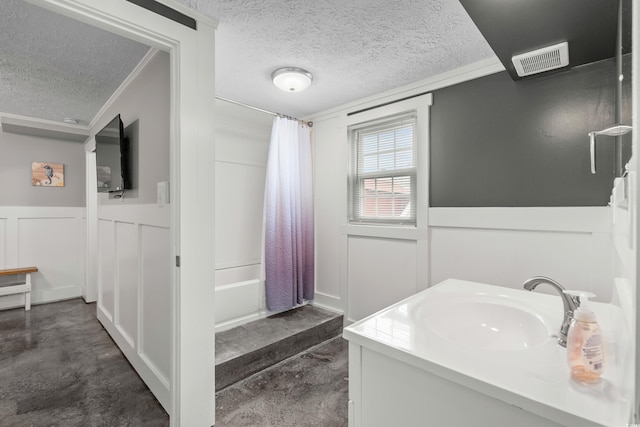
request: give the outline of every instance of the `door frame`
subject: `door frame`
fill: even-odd
[[[171,426],[209,426],[215,423],[214,318],[214,233],[214,187],[212,166],[215,162],[214,123],[214,75],[215,21],[171,0],[158,0],[163,4],[195,19],[197,23],[197,31],[156,14],[125,0],[27,0],[28,2],[170,53],[171,66],[170,149],[170,172],[172,189],[171,210],[172,259],[180,259],[180,264],[172,267],[171,324]],[[87,264],[97,255],[88,247]],[[90,276],[86,286],[94,286],[96,278]],[[88,225],[97,224],[97,218],[87,218]],[[96,215],[96,211],[89,208],[87,214]]]

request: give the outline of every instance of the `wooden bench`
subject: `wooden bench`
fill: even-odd
[[[34,273],[38,271],[38,267],[25,267],[27,268],[4,269],[0,269],[0,276],[25,275],[25,281],[11,282],[4,284],[0,283],[0,296],[24,293],[25,295],[25,310],[30,310],[31,306],[31,273]]]

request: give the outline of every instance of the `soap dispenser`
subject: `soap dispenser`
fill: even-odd
[[[594,294],[580,291],[565,291],[565,293],[580,297],[580,306],[574,313],[567,337],[567,359],[571,372],[571,378],[575,381],[582,384],[595,384],[600,383],[605,361],[605,357],[603,345],[603,338],[594,312],[588,308],[588,298],[596,296]]]

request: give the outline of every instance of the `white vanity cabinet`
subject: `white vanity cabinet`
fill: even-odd
[[[562,425],[526,411],[515,405],[504,402],[413,365],[399,360],[358,344],[349,343],[349,394],[350,400],[349,427],[377,427],[400,426],[404,427],[453,426],[492,427],[501,426],[536,427],[549,427]],[[595,425],[584,420],[583,426]]]
[[[530,427],[620,425],[628,425],[631,407],[626,386],[616,380],[622,372],[614,366],[607,369],[603,383],[595,387],[582,388],[571,382],[565,360],[567,350],[557,345],[554,335],[562,320],[562,304],[559,297],[450,279],[345,328],[343,335],[349,342],[349,427],[509,426]],[[526,326],[521,338],[512,329],[504,339],[478,338],[485,326],[490,329],[487,333],[500,335],[510,328],[500,329],[502,320],[474,309],[475,300],[485,304],[495,304],[493,312],[499,313],[503,307],[509,307],[517,317],[518,310],[528,311],[537,316],[550,333],[543,341],[530,336]],[[466,328],[457,339],[468,333],[475,335],[475,344],[469,345],[438,333],[441,319],[431,317],[456,313],[455,304],[469,304],[469,323],[462,323]],[[594,310],[604,325],[615,325],[618,308],[609,304],[594,304]],[[524,340],[521,347],[509,345],[509,340]],[[619,359],[612,347],[610,357]],[[446,325],[448,334],[452,329],[452,325]],[[513,319],[517,327],[520,320]]]

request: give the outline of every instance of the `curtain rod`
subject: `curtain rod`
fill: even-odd
[[[312,121],[306,121],[289,116],[283,114],[270,111],[256,107],[236,101],[226,98],[218,96],[214,98],[250,109],[272,115],[286,118],[300,122],[309,126],[310,127],[314,126]]]

